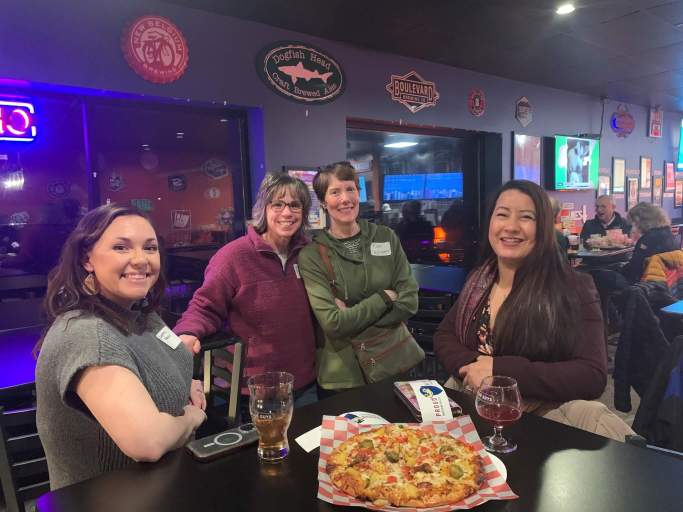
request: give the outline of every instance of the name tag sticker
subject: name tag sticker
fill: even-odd
[[[179,345],[183,341],[167,326],[165,326],[161,329],[160,329],[156,335],[156,337],[171,348],[175,350]]]
[[[452,419],[452,413],[448,398],[444,390],[437,381],[430,380],[420,380],[416,381],[411,381],[410,384],[415,394],[422,418],[423,423],[439,419]]]
[[[376,256],[391,256],[391,247],[390,242],[376,242],[371,244],[371,255]]]
[[[293,264],[293,266],[297,279],[301,279],[301,277],[299,269],[298,264]]]

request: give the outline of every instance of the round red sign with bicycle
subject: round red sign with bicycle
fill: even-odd
[[[175,81],[183,75],[188,65],[189,57],[189,51],[187,43],[180,29],[168,19],[161,16],[147,15],[135,19],[123,32],[121,43],[123,53],[126,60],[132,69],[145,80],[155,83],[169,83]]]

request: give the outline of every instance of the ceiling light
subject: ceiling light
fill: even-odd
[[[221,118],[220,121],[222,123],[227,123],[228,121],[228,119],[226,118]]]
[[[386,148],[405,148],[414,146],[418,144],[417,142],[412,142],[404,141],[402,142],[398,142],[386,144],[384,144],[385,149]]]
[[[564,15],[569,14],[575,11],[575,9],[574,5],[570,3],[560,5],[555,12],[559,15]]]
[[[184,136],[184,132],[177,132],[176,135],[180,137]]]

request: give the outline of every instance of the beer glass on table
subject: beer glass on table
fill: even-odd
[[[292,374],[285,372],[268,372],[250,377],[247,382],[250,395],[249,406],[251,417],[259,436],[258,453],[260,459],[265,462],[280,462],[288,455],[289,451],[287,432],[292,418],[293,406],[293,386],[294,378]]]
[[[485,448],[489,451],[497,453],[508,453],[516,450],[517,445],[502,436],[502,430],[504,426],[512,424],[521,417],[522,407],[521,398],[516,380],[505,376],[489,376],[484,378],[476,394],[475,406],[478,414],[494,428],[494,434],[482,439]]]

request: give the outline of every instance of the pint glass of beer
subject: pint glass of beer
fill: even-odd
[[[293,386],[294,378],[292,374],[285,372],[270,372],[253,376],[248,379],[248,386],[250,394],[249,408],[252,420],[258,432],[259,437],[258,454],[260,459],[265,462],[277,463],[281,461],[288,455],[289,447],[287,436],[287,431],[291,421],[293,409]]]

